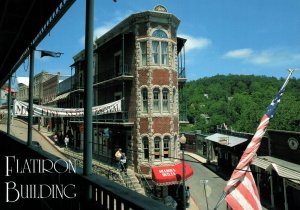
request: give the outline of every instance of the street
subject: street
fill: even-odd
[[[41,146],[43,150],[56,156],[63,159],[65,159],[67,158],[63,156],[61,152],[57,151],[57,149],[47,140],[39,132],[34,129],[32,129],[32,141],[37,141]],[[14,118],[12,122],[11,129],[11,135],[14,136],[23,141],[26,142],[27,136],[27,130],[28,128],[27,124],[19,120]],[[5,133],[7,130],[7,125],[5,124],[0,124],[0,130],[4,131]]]
[[[187,186],[190,186],[191,195],[197,205],[201,210],[208,209],[214,209],[218,201],[222,194],[224,188],[227,182],[224,180],[209,169],[204,166],[199,162],[192,158],[186,155],[185,158],[192,167],[194,172],[193,176],[187,181]],[[227,202],[223,201],[218,209],[221,210],[226,210],[226,203]],[[205,197],[204,185],[205,181],[202,180],[208,180],[205,185],[206,191],[206,195]],[[207,200],[205,199],[207,195]]]

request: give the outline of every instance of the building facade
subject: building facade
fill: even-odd
[[[300,193],[300,133],[291,131],[273,130],[267,130],[268,137],[267,141],[263,141],[257,153],[257,157],[255,157],[252,163],[252,170],[262,202],[266,206],[270,209],[300,209],[300,200],[299,202]]]
[[[185,39],[177,37],[177,30],[180,22],[178,18],[171,14],[162,6],[158,6],[152,11],[141,12],[131,15],[94,42],[94,107],[118,100],[122,100],[122,111],[118,113],[108,114],[93,117],[94,134],[93,145],[93,156],[104,161],[114,161],[114,153],[120,147],[126,154],[130,165],[135,171],[151,178],[153,167],[178,165],[180,156],[179,133],[179,124],[186,121],[186,115],[179,107],[179,102],[183,99],[181,90],[186,81],[185,71],[184,50]],[[84,50],[75,55],[73,65],[77,79],[74,85],[83,84],[84,78]],[[79,126],[83,126],[83,119],[73,119],[69,123],[80,132]],[[78,100],[84,99],[84,93],[74,97]]]
[[[29,78],[27,77],[18,77],[17,79],[18,87],[18,91],[16,95],[16,99],[20,101],[28,101],[29,97]]]

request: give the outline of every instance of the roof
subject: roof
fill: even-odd
[[[243,138],[234,136],[228,135],[217,133],[215,133],[215,134],[208,136],[204,139],[206,139],[210,141],[216,142],[216,143],[230,147],[233,147],[242,143],[246,142],[248,140],[247,138]]]
[[[13,74],[17,69],[29,55],[29,47],[31,44],[34,48],[39,44],[59,20],[75,1],[76,0],[2,0],[0,10],[0,55],[1,59],[0,64],[0,75],[2,75],[0,79],[0,87],[8,80],[10,74]]]
[[[19,84],[23,84],[27,86],[29,86],[29,77],[17,77],[17,83]]]
[[[251,164],[259,167],[267,171],[272,170],[276,171],[279,176],[284,177],[295,183],[296,183],[300,184],[300,165],[296,164],[280,159],[270,156],[259,156],[254,158]]]

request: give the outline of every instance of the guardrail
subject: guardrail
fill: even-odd
[[[144,209],[159,210],[170,209],[159,202],[135,192],[121,185],[107,179],[106,177],[94,175],[84,176],[80,167],[75,167],[76,171],[66,170],[71,168],[66,167],[63,160],[44,151],[39,151],[35,148],[29,147],[24,143],[14,137],[10,136],[3,132],[0,132],[0,151],[3,157],[14,157],[13,161],[19,160],[19,164],[32,160],[45,162],[45,166],[48,170],[55,165],[55,170],[50,173],[46,171],[32,173],[27,170],[24,170],[25,173],[20,173],[15,169],[16,165],[12,163],[10,167],[15,168],[10,172],[10,176],[0,176],[0,182],[5,183],[12,182],[16,183],[16,188],[14,192],[22,187],[31,186],[48,186],[51,191],[51,195],[40,198],[21,198],[20,196],[16,202],[4,203],[3,209],[51,209],[78,210],[82,209],[97,210],[102,209],[127,210]],[[1,165],[7,165],[5,158],[1,158]],[[67,186],[73,186],[73,188],[67,188]],[[33,196],[28,194],[27,197]],[[60,189],[64,192],[59,192]]]

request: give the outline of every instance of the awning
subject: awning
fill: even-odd
[[[156,185],[160,186],[176,184],[180,183],[182,180],[182,163],[178,163],[180,164],[168,166],[164,166],[152,167],[152,179],[155,183]],[[193,170],[191,166],[187,163],[184,163],[185,167],[185,179],[187,179],[193,175]]]
[[[233,147],[242,143],[246,142],[248,140],[247,138],[243,138],[234,136],[228,135],[217,133],[214,134],[209,136],[208,136],[204,139],[211,141],[216,142],[216,143],[230,147]]]
[[[286,178],[295,183],[300,184],[300,165],[286,161],[284,160],[269,156],[259,156],[254,158],[251,164],[263,169],[267,171],[273,170],[276,171],[279,176],[282,177]]]

